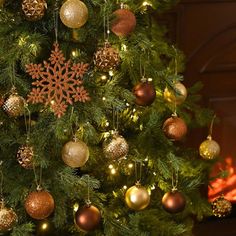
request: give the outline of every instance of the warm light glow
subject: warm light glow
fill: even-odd
[[[105,81],[107,80],[107,76],[106,75],[102,75],[101,78],[104,82]]]
[[[113,169],[113,165],[111,163],[109,166],[109,169]]]
[[[121,50],[123,51],[127,51],[127,46],[124,44],[121,45]]]
[[[48,227],[48,223],[43,223],[41,227],[42,230],[46,230]]]
[[[132,169],[133,168],[133,164],[131,163],[129,163],[128,166],[128,168]]]
[[[156,176],[156,172],[153,172],[153,175]]]
[[[114,175],[116,174],[116,169],[112,168],[114,169],[111,169],[111,174]]]
[[[154,80],[152,78],[148,78],[148,81],[151,82]]]
[[[114,75],[114,72],[113,71],[109,71],[109,75],[112,76]]]
[[[50,105],[54,105],[55,103],[55,101],[53,99],[50,103],[52,104]]]
[[[105,101],[107,99],[104,97],[102,97],[102,100]]]
[[[155,185],[152,185],[151,188],[151,190],[155,190]]]
[[[144,161],[148,161],[148,157],[147,159],[146,157]]]
[[[125,186],[124,184],[123,189],[125,189],[126,191],[127,187],[126,184]]]
[[[77,203],[75,203],[73,207],[74,212],[77,212],[79,208],[79,204]]]
[[[30,36],[25,36],[27,37],[20,37],[18,43],[19,46],[22,46],[26,44],[26,42],[29,37]]]

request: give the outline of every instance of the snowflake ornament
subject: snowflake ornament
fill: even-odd
[[[88,93],[83,86],[83,76],[87,71],[89,65],[84,63],[80,63],[72,65],[70,60],[66,61],[62,51],[59,48],[59,44],[54,42],[54,48],[51,52],[50,58],[42,64],[30,64],[26,65],[26,72],[36,81],[32,82],[33,87],[28,97],[28,102],[34,103],[42,103],[50,106],[56,116],[59,118],[64,115],[69,104],[73,105],[73,102],[82,102],[84,103],[90,100],[89,94]]]

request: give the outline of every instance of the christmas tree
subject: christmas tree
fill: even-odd
[[[196,104],[200,97],[194,93],[200,88],[198,84],[187,90],[182,82],[183,54],[165,38],[166,28],[155,20],[155,15],[159,14],[175,4],[175,0],[155,1],[126,0],[122,1],[108,0],[55,0],[2,1],[0,15],[0,65],[1,103],[0,116],[1,198],[0,231],[5,235],[85,235],[128,235],[191,235],[194,220],[212,214],[211,208],[206,198],[202,197],[198,189],[208,181],[208,170],[212,163],[198,158],[198,150],[192,149],[186,145],[187,131],[197,127],[206,126],[212,118],[212,113]]]

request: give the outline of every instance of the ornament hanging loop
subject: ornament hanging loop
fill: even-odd
[[[57,0],[55,1],[54,10],[54,23],[55,39],[56,43],[58,43],[58,19],[59,13],[58,15],[59,11],[59,1]]]
[[[178,187],[178,176],[179,178],[178,174],[178,170],[174,170],[173,168],[172,177],[172,192],[174,192],[178,190],[177,185]]]
[[[88,174],[87,176],[87,195],[86,204],[87,206],[91,206],[90,193],[90,178]]]
[[[141,185],[142,171],[142,161],[137,161],[136,159],[135,164],[135,174],[136,182],[136,186],[140,186]]]
[[[211,123],[209,129],[209,134],[207,138],[209,140],[213,139],[212,138],[213,127],[216,116],[216,115],[215,113],[211,121]]]

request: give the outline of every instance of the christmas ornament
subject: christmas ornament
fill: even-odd
[[[65,62],[65,58],[57,43],[54,43],[54,50],[52,50],[51,55],[48,62],[44,61],[44,66],[41,64],[32,64],[26,65],[26,72],[36,81],[32,83],[33,87],[32,91],[28,96],[28,101],[32,103],[42,103],[50,106],[54,113],[59,118],[65,113],[68,106],[68,104],[73,104],[73,102],[85,102],[90,100],[88,92],[84,89],[83,84],[83,75],[87,72],[88,64],[80,63],[71,65],[71,60]]]
[[[83,231],[92,231],[96,229],[99,225],[101,220],[101,214],[99,210],[94,206],[89,204],[88,206],[88,204],[78,210],[75,214],[75,222],[78,227]]]
[[[180,82],[176,82],[173,87],[173,89],[171,89],[165,88],[164,93],[164,99],[167,101],[175,104],[178,105],[182,104],[186,99],[187,97],[187,90],[185,86],[181,83]]]
[[[41,190],[37,190],[39,191],[36,191],[29,193],[25,201],[25,209],[28,214],[33,218],[39,220],[41,220],[47,218],[54,210],[54,200],[52,196],[49,192]]]
[[[125,197],[125,201],[128,207],[134,210],[142,210],[146,208],[149,205],[150,201],[150,196],[146,188],[142,186],[141,186],[139,182],[137,182],[134,186],[130,187],[126,192]]]
[[[231,202],[224,198],[224,196],[221,196],[219,197],[212,202],[212,206],[213,214],[218,217],[224,217],[230,214],[232,209],[232,205]]]
[[[88,11],[87,7],[82,1],[78,0],[68,0],[66,1],[65,1],[60,10],[60,18],[64,25],[65,25],[70,28],[79,28],[84,25],[87,21],[88,17]]]
[[[79,140],[75,139],[74,141],[70,141],[65,144],[62,150],[62,158],[65,163],[66,164],[71,167],[74,168],[76,168],[84,166],[87,161],[89,157],[89,150],[87,145],[83,142]]]
[[[17,221],[17,216],[15,212],[10,207],[10,209],[5,207],[3,200],[1,203],[0,212],[0,232],[3,232],[11,230],[14,225]]]
[[[136,24],[136,18],[135,16],[130,10],[126,9],[117,9],[113,14],[115,18],[112,23],[111,30],[112,32],[118,36],[122,37],[123,36],[127,36],[133,32],[135,28]]]
[[[142,82],[138,83],[133,89],[133,92],[136,98],[135,101],[136,104],[142,106],[147,106],[151,105],[154,101],[156,97],[156,91],[154,85],[150,82],[149,82],[144,78],[143,77]]]
[[[98,70],[102,71],[107,72],[110,70],[115,70],[120,63],[120,59],[118,51],[114,48],[111,45],[107,40],[104,45],[104,47],[100,47],[94,56],[94,63]]]
[[[24,111],[25,101],[23,97],[19,96],[15,88],[13,87],[10,95],[6,100],[3,105],[3,108],[9,116],[13,117],[17,117],[23,115],[24,113]]]
[[[27,144],[26,145],[22,145],[18,150],[17,155],[17,160],[22,167],[26,169],[30,169],[33,168],[33,158],[34,154],[33,151],[33,147]]]
[[[208,160],[216,158],[220,153],[220,147],[218,143],[212,139],[211,135],[209,135],[206,140],[202,142],[199,148],[199,152],[202,158],[203,157],[204,159],[208,159]]]
[[[169,192],[165,193],[165,194],[162,199],[162,203],[163,207],[167,212],[172,213],[178,213],[184,210],[186,204],[186,200],[183,194],[177,190],[176,190]]]
[[[39,20],[44,16],[47,5],[45,0],[23,0],[22,3],[22,9],[27,19],[31,21],[35,21]]]
[[[104,155],[108,158],[115,160],[117,160],[121,158],[123,158],[128,154],[129,148],[127,141],[125,140],[123,136],[119,135],[118,131],[115,130],[115,131],[110,132],[112,133],[110,137],[104,141],[103,145],[103,149]]]
[[[163,126],[163,130],[167,138],[172,139],[170,140],[178,141],[182,139],[186,135],[187,131],[187,126],[183,119],[179,118],[175,115],[173,115],[173,116],[169,118],[164,122]]]
[[[4,99],[0,94],[0,107],[2,107],[4,103]]]

